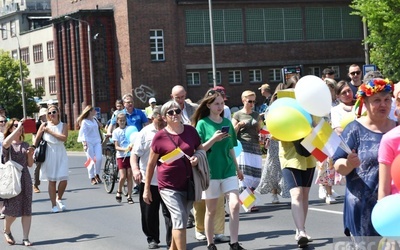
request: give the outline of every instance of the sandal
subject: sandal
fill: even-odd
[[[22,241],[25,246],[32,246],[32,243],[28,240],[30,239],[23,239]]]
[[[130,196],[127,200],[128,203],[130,204],[134,204],[134,202],[132,198]]]
[[[14,237],[12,235],[10,231],[10,233],[6,233],[4,230],[4,236],[7,243],[11,245],[14,245],[15,243]]]
[[[117,193],[116,198],[115,196],[117,202],[120,203],[121,203],[122,199],[122,195],[121,197],[122,192],[118,192],[117,190]]]

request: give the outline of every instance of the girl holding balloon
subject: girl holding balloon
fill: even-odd
[[[90,164],[87,168],[89,177],[91,180],[91,184],[94,185],[102,182],[99,175],[101,170],[102,160],[102,139],[101,130],[103,126],[95,117],[97,112],[91,105],[88,105],[77,119],[78,129],[79,127],[79,132],[77,141],[82,143],[87,159],[92,159],[96,164]]]
[[[123,113],[119,113],[116,118],[118,126],[112,133],[112,139],[114,143],[116,151],[116,156],[119,173],[119,180],[116,197],[116,200],[119,204],[122,200],[122,189],[126,180],[127,184],[128,191],[127,202],[130,204],[134,204],[133,200],[131,196],[133,187],[133,177],[131,168],[130,163],[130,153],[132,146],[130,139],[134,134],[130,132],[132,126],[126,126],[126,115]]]

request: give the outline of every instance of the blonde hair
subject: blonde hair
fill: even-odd
[[[243,92],[241,96],[242,101],[245,97],[246,99],[247,97],[252,96],[256,97],[256,93],[253,91],[247,90]]]
[[[81,114],[77,119],[77,126],[79,130],[80,127],[80,123],[81,125],[82,120],[87,118],[92,110],[93,110],[93,107],[91,105],[87,105],[84,110],[83,110]]]
[[[48,106],[46,115],[46,119],[49,120],[50,120],[50,115],[48,114],[51,108],[52,109],[56,109],[57,113],[57,117],[60,122],[60,111],[57,105],[52,104]]]

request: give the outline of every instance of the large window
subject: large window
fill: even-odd
[[[1,29],[1,32],[3,41],[5,38],[6,40],[8,35],[7,34],[8,31],[5,29],[7,29],[7,25],[5,24],[1,24],[2,31]]]
[[[227,9],[225,10],[221,9],[219,10],[213,10],[213,17],[214,41],[216,44],[243,43],[243,32],[242,9]],[[208,10],[186,10],[186,40],[187,44],[210,44],[210,27],[209,14]]]
[[[18,60],[18,55],[17,50],[12,50],[11,52],[11,56],[14,60]]]
[[[52,96],[53,95],[57,94],[56,79],[56,77],[54,76],[49,76],[49,92]]]
[[[328,68],[332,68],[335,72],[335,79],[339,79],[341,78],[340,75],[340,67],[338,66],[328,66]]]
[[[11,37],[15,37],[16,35],[16,25],[15,21],[11,21],[10,24],[10,33]]]
[[[232,84],[237,84],[242,82],[242,75],[240,70],[230,70],[229,73],[229,83]]]
[[[269,81],[281,81],[282,79],[281,73],[281,69],[277,68],[272,68],[274,69],[269,69],[269,75],[268,77]]]
[[[33,46],[33,55],[34,59],[33,57],[35,63],[42,62],[43,62],[43,51],[42,44],[38,44]]]
[[[53,60],[54,58],[54,45],[53,41],[49,41],[51,42],[47,42],[47,59],[49,60]]]
[[[300,8],[269,8],[263,9],[257,8],[259,9],[246,9],[246,28],[247,42],[258,42],[281,41],[303,40],[302,12]]]
[[[208,73],[208,83],[209,85],[213,85],[213,73],[214,72],[210,71]],[[219,85],[221,84],[221,73],[220,71],[216,71],[216,84]]]
[[[39,78],[36,78],[35,81],[35,88],[38,89],[40,87],[44,88],[42,89],[45,90],[45,86],[44,79],[43,77]]]
[[[308,75],[313,75],[319,77],[321,77],[321,72],[320,67],[316,66],[314,67],[309,67],[308,70]]]
[[[261,69],[250,69],[249,72],[249,81],[252,83],[257,83],[262,82],[262,74]]]
[[[163,61],[165,60],[164,43],[163,30],[150,30],[150,39],[151,57],[151,61]]]
[[[198,72],[187,72],[187,84],[190,85],[200,85],[200,73]]]
[[[21,48],[20,53],[22,54],[20,55],[22,60],[28,65],[30,64],[30,60],[29,49],[28,47],[25,48]]]
[[[355,15],[351,15],[352,9],[349,7],[309,7],[305,8],[306,34],[308,40],[318,40],[341,39],[362,38],[361,18]]]

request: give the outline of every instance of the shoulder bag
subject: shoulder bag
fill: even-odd
[[[34,158],[36,163],[43,163],[45,161],[47,145],[47,141],[43,140],[43,132],[39,143],[36,147],[34,154]],[[45,126],[47,126],[47,123],[45,123]]]
[[[9,199],[14,197],[21,193],[21,178],[23,166],[16,162],[12,160],[11,159],[11,147],[10,145],[9,152],[9,160],[5,163],[0,163],[0,197],[4,199]]]

